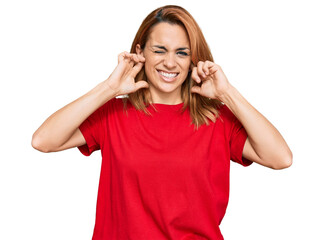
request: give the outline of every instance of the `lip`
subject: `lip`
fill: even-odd
[[[171,82],[175,81],[179,74],[179,72],[171,72],[157,69],[158,75],[159,73],[160,78],[166,82]],[[166,77],[161,74],[160,72],[163,72],[171,74],[177,74],[175,77],[171,78]]]
[[[177,74],[180,72],[170,72],[165,70],[159,69],[157,69],[158,72],[162,71],[163,72],[171,74]]]

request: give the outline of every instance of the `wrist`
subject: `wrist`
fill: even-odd
[[[224,92],[220,100],[236,115],[236,114],[239,110],[240,109],[244,108],[245,105],[249,103],[247,101],[234,86],[230,86],[226,92]]]
[[[118,94],[117,92],[112,90],[108,84],[107,85],[106,81],[104,81],[100,83],[87,94],[89,96],[91,96],[95,98],[99,105],[100,106],[102,105],[111,99],[116,97]]]
[[[107,95],[115,97],[119,95],[121,95],[121,93],[118,87],[115,87],[112,83],[109,77],[108,79],[107,79],[101,83],[99,84],[102,89]]]
[[[228,84],[228,85],[225,91],[224,91],[219,95],[218,99],[222,102],[227,105],[227,104],[231,102],[233,97],[234,97],[236,93],[237,95],[237,89],[236,91],[235,87],[230,84]]]

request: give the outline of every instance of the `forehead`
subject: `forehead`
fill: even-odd
[[[179,25],[162,22],[163,23],[159,23],[153,27],[149,36],[148,39],[147,44],[148,42],[150,46],[151,45],[157,44],[162,45],[168,48],[174,48],[185,47],[189,48],[189,41],[188,36],[185,29],[181,26]]]

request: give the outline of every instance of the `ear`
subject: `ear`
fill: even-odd
[[[136,52],[139,56],[140,55],[144,57],[143,51],[139,44],[137,44],[136,47]]]

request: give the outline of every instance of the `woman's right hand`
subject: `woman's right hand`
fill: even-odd
[[[149,86],[147,82],[143,80],[135,82],[135,77],[140,71],[144,65],[145,59],[143,56],[126,52],[124,52],[118,55],[118,64],[117,66],[109,77],[105,82],[112,91],[117,95],[125,95],[136,91],[141,88],[148,88]]]
[[[43,152],[48,152],[59,151],[85,144],[86,142],[79,128],[83,121],[89,117],[92,113],[105,103],[116,96],[128,94],[136,91],[141,88],[147,88],[149,84],[145,81],[141,81],[135,82],[135,78],[144,65],[145,60],[142,56],[125,52],[119,55],[118,60],[118,65],[108,79],[100,83],[93,89],[84,95],[57,111],[50,116],[35,132],[32,139],[32,146],[36,149]]]

